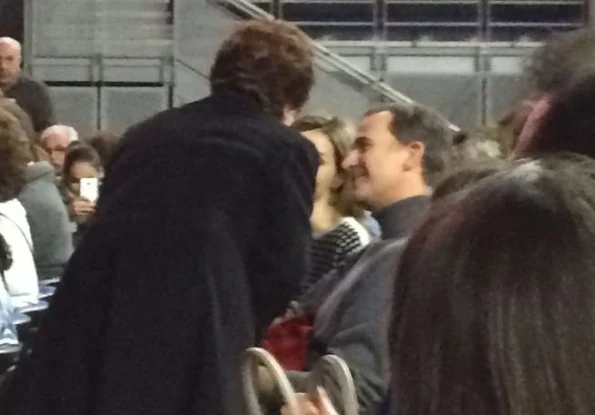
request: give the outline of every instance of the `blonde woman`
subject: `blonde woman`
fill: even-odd
[[[313,239],[310,251],[310,271],[302,283],[302,293],[312,286],[325,274],[338,266],[350,255],[360,250],[370,242],[370,234],[360,222],[364,218],[363,211],[357,207],[348,188],[346,172],[342,169],[341,164],[355,137],[345,122],[335,117],[309,115],[296,120],[293,125],[307,139],[314,144],[319,154],[320,162],[316,177],[316,185],[311,223],[313,231]]]

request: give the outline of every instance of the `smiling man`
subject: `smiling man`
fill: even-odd
[[[344,168],[349,171],[355,197],[372,211],[381,228],[382,240],[371,244],[357,256],[349,259],[342,266],[326,275],[299,300],[298,311],[314,315],[313,335],[309,347],[305,371],[310,370],[318,358],[326,354],[336,354],[346,361],[354,378],[361,414],[369,414],[382,398],[389,383],[389,367],[386,331],[394,283],[402,250],[409,235],[425,217],[430,203],[428,190],[437,175],[447,167],[451,152],[452,131],[447,121],[432,110],[419,105],[404,106],[392,105],[369,111],[360,123],[353,148],[344,161]],[[290,379],[297,390],[304,391],[308,372],[289,372]],[[339,390],[333,389],[334,381],[323,381],[335,403],[341,400]],[[264,379],[262,389],[266,394],[267,383]]]
[[[419,106],[414,107],[388,106],[370,111],[366,114],[359,126],[354,147],[342,164],[350,173],[353,183],[354,194],[358,201],[376,213],[381,213],[395,203],[414,197],[427,196],[428,190],[434,176],[443,170],[445,163],[445,154],[449,151],[450,145],[448,137],[450,133],[445,122],[431,111]]]

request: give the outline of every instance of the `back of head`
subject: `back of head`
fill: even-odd
[[[455,132],[451,128],[450,123],[438,113],[428,107],[418,104],[406,105],[392,104],[371,109],[366,115],[387,111],[392,114],[391,132],[401,143],[406,144],[413,142],[420,142],[424,145],[423,162],[424,177],[428,185],[433,185],[441,174],[450,166],[452,153],[452,143]]]
[[[535,95],[551,94],[564,87],[569,79],[573,78],[578,70],[586,65],[590,65],[595,54],[595,31],[591,27],[578,30],[554,34],[540,47],[534,52],[527,62],[524,73],[525,80]]]
[[[17,197],[25,183],[25,173],[27,165],[30,159],[28,141],[17,119],[11,114],[0,107],[0,203],[10,200]]]
[[[210,73],[211,90],[226,89],[249,95],[260,103],[264,109],[279,119],[283,117],[284,109],[297,110],[302,108],[307,100],[314,81],[313,52],[310,40],[296,25],[282,21],[255,20],[241,23],[232,35],[224,41],[217,54]]]
[[[85,143],[94,148],[100,156],[102,164],[105,168],[109,162],[114,152],[118,145],[120,137],[116,134],[112,133],[108,131],[99,131],[84,141]]]
[[[33,124],[30,117],[14,100],[6,98],[0,98],[0,107],[12,114],[19,122],[27,137],[32,145],[38,142],[38,135],[35,131]]]
[[[391,338],[395,398],[403,415],[528,415],[595,414],[595,399],[591,391],[595,376],[595,265],[591,258],[595,249],[595,163],[587,158],[571,160],[549,159],[519,162],[504,171],[487,178],[435,207],[426,222],[412,238],[403,255],[396,285]]]
[[[489,177],[505,168],[508,164],[503,160],[495,159],[483,160],[479,162],[471,162],[467,164],[459,166],[448,174],[437,184],[432,193],[432,202],[440,201],[451,195],[461,191],[485,178]]]
[[[568,82],[568,86],[557,92],[550,100],[549,107],[545,113],[539,120],[535,132],[518,149],[518,154],[522,156],[532,155],[540,153],[570,152],[595,157],[595,71],[587,67],[584,72],[580,72]]]

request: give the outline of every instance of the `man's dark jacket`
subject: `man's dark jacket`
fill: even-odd
[[[306,242],[310,237],[310,217],[317,160],[314,148],[298,134],[264,113],[256,103],[235,92],[219,91],[204,100],[164,112],[129,129],[107,173],[94,220],[70,262],[35,342],[31,364],[23,367],[10,388],[14,403],[0,412],[9,415],[191,415],[236,415],[241,413],[239,362],[243,350],[258,343],[271,320],[285,309],[290,298],[296,294],[305,271]]]
[[[392,299],[401,256],[409,236],[424,219],[429,207],[429,198],[425,196],[416,196],[399,201],[373,214],[382,229],[382,240],[371,244],[357,256],[323,278],[303,297],[305,310],[315,312],[314,331],[309,350],[308,369],[324,354],[334,354],[342,358],[348,365],[354,380],[361,414],[369,415],[386,395],[390,377],[388,346],[388,329],[392,308]],[[297,390],[304,390],[307,376],[304,372],[289,372],[290,379]],[[331,377],[326,377],[324,385],[335,402],[341,401],[339,391]]]

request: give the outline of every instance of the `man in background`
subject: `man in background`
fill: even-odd
[[[43,130],[40,136],[40,142],[43,148],[47,153],[57,175],[61,175],[64,163],[65,155],[69,145],[79,140],[77,131],[73,127],[65,125],[53,125]]]
[[[40,132],[55,123],[55,117],[53,108],[47,88],[43,83],[27,77],[21,73],[22,54],[21,49],[21,44],[13,38],[7,37],[0,37],[0,87],[5,97],[15,99],[17,103],[23,110],[29,114],[36,132]]]

